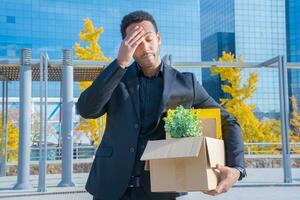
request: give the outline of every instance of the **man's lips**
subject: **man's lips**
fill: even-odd
[[[156,54],[152,53],[147,53],[143,55],[142,58],[144,59],[145,58],[149,58],[150,56],[154,56]]]

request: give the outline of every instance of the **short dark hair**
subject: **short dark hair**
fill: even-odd
[[[135,11],[128,14],[124,16],[121,22],[121,26],[120,24],[122,38],[123,40],[126,36],[126,28],[132,24],[134,23],[138,23],[144,21],[148,21],[152,23],[157,33],[158,31],[157,25],[152,15],[145,11],[139,10],[141,11]]]

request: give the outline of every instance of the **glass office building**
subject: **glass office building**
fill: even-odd
[[[200,11],[199,0],[191,0],[187,2],[179,0],[168,1],[158,0],[154,2],[151,0],[112,0],[91,1],[71,0],[0,0],[0,61],[16,59],[19,63],[21,48],[32,48],[32,59],[39,59],[41,51],[47,51],[50,60],[62,59],[62,49],[72,49],[75,42],[79,42],[78,34],[83,27],[83,19],[87,17],[93,21],[95,27],[104,27],[104,32],[100,38],[99,42],[106,57],[115,58],[121,41],[120,26],[122,17],[132,11],[139,10],[145,10],[151,13],[155,17],[162,40],[161,51],[161,55],[172,54],[172,58],[174,62],[183,62],[190,61],[195,62],[201,60],[200,32]],[[60,82],[49,82],[49,93],[48,119],[55,127],[59,127],[60,113]],[[9,82],[9,116],[16,123],[18,123],[19,95],[19,82]],[[39,111],[39,82],[33,82],[32,90],[33,100],[33,109]],[[79,96],[78,84],[75,82],[74,93],[75,98]],[[78,116],[76,116],[74,127],[78,121]]]
[[[287,58],[288,62],[295,62],[300,63],[300,1],[294,0],[287,0],[286,3],[286,17],[287,39]],[[298,102],[298,107],[300,110],[300,70],[298,69],[290,69],[288,73],[289,79],[289,92],[291,96],[295,96],[299,103]]]
[[[96,27],[103,26],[104,32],[100,38],[100,43],[105,56],[113,58],[116,57],[121,39],[120,30],[120,24],[122,17],[132,11],[143,9],[151,13],[157,21],[159,31],[161,32],[162,39],[161,54],[171,54],[174,61],[201,61],[200,32],[200,9],[198,0],[192,0],[188,3],[178,0],[170,2],[166,1],[158,1],[154,4],[152,0],[138,1],[140,0],[121,0],[107,1],[109,0],[85,2],[78,0],[55,0],[51,1],[39,0],[0,0],[0,59],[19,59],[20,55],[20,49],[25,47],[32,48],[32,57],[38,59],[41,51],[47,51],[50,59],[61,59],[61,49],[71,49],[76,41],[78,41],[78,34],[83,27],[83,19],[87,17],[91,19]],[[60,83],[51,83],[49,90],[49,95],[58,97],[61,94],[57,93]],[[9,96],[18,96],[18,88],[17,84],[11,84]],[[33,83],[33,96],[38,96],[38,84]]]
[[[148,11],[154,16],[156,20],[163,39],[162,54],[172,54],[175,61],[184,61],[182,60],[196,61],[200,61],[200,48],[199,44],[200,28],[199,17],[200,13],[198,0],[192,0],[188,3],[177,0],[171,2],[163,1],[158,1],[154,3],[150,0],[141,1],[135,0],[96,1],[86,2],[75,0],[55,0],[51,1],[39,0],[32,1],[30,0],[0,0],[0,23],[1,27],[0,32],[0,43],[1,47],[0,54],[0,58],[19,58],[21,48],[25,47],[32,48],[33,58],[39,58],[40,51],[47,51],[51,60],[61,58],[61,49],[66,48],[73,48],[74,42],[78,41],[78,34],[83,26],[83,18],[88,17],[93,21],[95,26],[104,28],[104,32],[101,36],[100,42],[105,55],[109,57],[115,57],[118,50],[121,38],[120,33],[120,23],[123,16],[129,12],[142,9]]]
[[[215,0],[217,1],[200,1],[200,5],[201,13],[200,11],[201,33],[201,57],[203,61],[209,61],[216,60],[222,55],[222,51],[231,52],[235,54],[235,39],[234,32],[235,28],[234,23],[234,1]],[[218,103],[220,98],[224,98],[227,96],[223,92],[221,88],[221,84],[222,82],[218,76],[212,76],[209,68],[203,68],[202,71],[202,83],[209,93]]]
[[[123,16],[131,11],[143,9],[152,13],[156,20],[162,37],[161,55],[172,54],[173,62],[185,62],[210,61],[221,56],[221,52],[225,50],[243,56],[245,62],[260,62],[278,55],[286,55],[289,62],[299,62],[299,34],[299,2],[295,0],[255,0],[251,1],[243,0],[191,0],[187,3],[179,0],[167,1],[158,0],[154,2],[150,0],[141,1],[137,0],[91,1],[87,3],[77,0],[0,0],[0,60],[15,59],[19,60],[21,48],[27,47],[32,49],[33,58],[38,59],[41,51],[47,51],[51,60],[61,59],[61,49],[71,49],[78,38],[78,33],[83,27],[83,18],[89,17],[97,28],[103,26],[104,32],[100,38],[100,43],[105,56],[114,58],[117,53],[121,39],[120,32],[120,23]],[[279,101],[277,71],[273,69],[250,69],[244,71],[244,78],[249,72],[254,71],[259,73],[259,79],[255,95],[249,102],[257,106],[256,115],[263,117],[278,117],[279,107]],[[209,69],[180,69],[182,70],[194,72],[200,81],[208,91],[216,100],[225,96],[221,89],[221,82],[217,76],[211,76]],[[299,78],[299,70],[289,71],[290,82],[289,87],[290,93],[300,99]],[[51,82],[49,86],[49,96],[53,98],[53,104],[60,101],[60,82]],[[9,97],[19,97],[19,82],[10,82],[9,87]],[[33,97],[39,97],[39,83],[33,82]],[[77,84],[75,84],[74,91],[75,98],[79,96]]]
[[[286,0],[286,15],[287,21],[286,19],[287,37],[287,60],[290,62],[300,62],[300,2],[296,0]]]
[[[286,55],[286,42],[285,19],[285,0],[255,0],[251,1],[243,0],[200,0],[201,26],[202,59],[208,61],[220,57],[222,51],[229,51],[238,56],[242,56],[245,62],[262,62],[279,55]],[[248,69],[243,71],[244,80],[250,72],[257,72],[259,77],[257,85],[257,89],[254,95],[248,102],[256,105],[256,115],[260,117],[279,117],[279,100],[278,77],[278,71],[274,69]],[[210,77],[210,71],[207,70],[202,72],[202,77],[207,79],[206,84],[203,82],[208,91],[214,91],[214,98],[217,99],[224,96],[220,88],[215,86],[217,77]],[[220,80],[217,85],[221,84]],[[215,93],[218,91],[219,95]]]

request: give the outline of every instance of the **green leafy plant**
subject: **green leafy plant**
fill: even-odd
[[[194,137],[197,137],[202,135],[202,128],[200,125],[201,122],[197,115],[193,114],[193,110],[191,109],[186,109],[182,106],[181,105],[176,108],[176,109],[172,111],[168,111],[168,113],[167,117],[162,118],[165,122],[165,126],[164,126],[166,133],[171,134],[169,135],[173,138]]]

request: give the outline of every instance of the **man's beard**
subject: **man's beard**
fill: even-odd
[[[157,63],[157,62],[159,58],[160,52],[159,48],[157,51],[157,52],[146,53],[141,57],[141,61],[139,61],[141,62],[137,61],[139,65],[143,68],[147,68],[158,67],[154,65]],[[148,54],[152,54],[151,56],[155,57],[153,59],[153,63],[152,61],[148,62],[144,62],[142,61],[144,56],[147,56]]]

